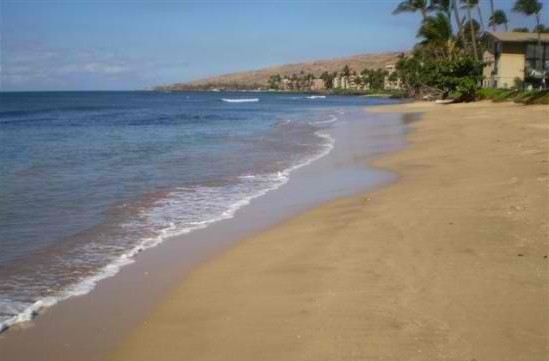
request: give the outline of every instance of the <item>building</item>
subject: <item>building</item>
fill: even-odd
[[[541,33],[541,52],[536,52],[538,45],[538,37],[536,33],[505,32],[486,32],[482,38],[487,50],[483,53],[483,59],[486,65],[483,70],[483,87],[504,88],[519,87],[523,85],[534,85],[539,86],[549,71],[549,33]]]
[[[341,76],[337,75],[332,80],[332,88],[335,89],[346,89],[346,84],[347,84],[345,76]]]
[[[284,91],[291,90],[291,86],[292,86],[290,79],[289,79],[285,77],[280,81],[279,89]]]
[[[341,76],[337,75],[339,76],[334,77],[332,81],[332,88],[335,89],[349,89],[349,80],[347,76]]]
[[[393,75],[396,71],[396,66],[393,64],[388,64],[390,65],[386,65],[385,69],[387,73],[385,77],[384,78],[384,89],[387,90],[401,90],[402,88],[402,83],[400,78],[396,77]]]
[[[324,80],[322,79],[316,78],[311,81],[311,85],[310,89],[313,91],[321,91],[326,89]]]

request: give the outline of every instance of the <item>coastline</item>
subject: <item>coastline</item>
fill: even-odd
[[[287,184],[260,197],[238,210],[234,218],[225,219],[185,235],[176,237],[137,255],[137,261],[121,269],[114,277],[103,280],[85,297],[72,297],[47,309],[30,322],[19,323],[5,333],[0,334],[0,348],[2,355],[14,361],[31,359],[50,360],[77,358],[82,361],[104,360],[106,355],[122,341],[165,297],[168,292],[186,279],[187,275],[198,265],[222,253],[241,239],[246,238],[327,201],[372,189],[394,180],[395,174],[367,167],[363,159],[379,154],[398,150],[405,146],[404,135],[408,128],[399,115],[367,115],[359,108],[350,106],[339,109],[334,117],[322,122],[321,137],[333,137],[338,145],[319,159],[310,161],[308,165],[293,169]],[[133,297],[146,291],[146,297]]]
[[[546,306],[549,281],[547,239],[548,226],[547,151],[549,109],[544,106],[527,107],[515,104],[482,103],[442,106],[418,103],[375,108],[379,112],[423,113],[422,121],[411,125],[416,131],[409,135],[411,147],[370,162],[375,166],[400,173],[400,181],[379,190],[338,199],[308,211],[243,241],[196,270],[161,302],[112,356],[111,360],[172,360],[182,355],[193,360],[250,360],[374,359],[379,360],[546,360],[549,312]]]

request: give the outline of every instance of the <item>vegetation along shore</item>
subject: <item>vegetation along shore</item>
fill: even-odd
[[[486,20],[482,14],[479,0],[405,0],[398,4],[393,14],[418,13],[422,20],[417,32],[418,43],[409,51],[380,54],[368,54],[353,57],[282,66],[255,71],[231,74],[190,82],[156,87],[160,91],[215,90],[305,91],[343,95],[365,95],[381,93],[397,97],[405,96],[418,99],[451,99],[455,101],[471,101],[480,99],[513,100],[527,104],[549,104],[549,28],[541,22],[543,5],[539,0],[517,0],[512,8],[513,12],[536,20],[532,30],[522,27],[514,28],[510,33],[508,15],[491,1],[491,12]],[[505,88],[506,92],[484,90],[480,88]]]

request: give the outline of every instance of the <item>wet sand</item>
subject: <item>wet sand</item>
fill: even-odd
[[[444,106],[416,103],[375,109],[384,112],[424,112],[422,121],[413,124],[414,131],[409,137],[412,145],[407,149],[375,161],[374,165],[399,172],[400,180],[391,186],[372,192],[339,199],[315,208],[245,240],[197,269],[154,309],[111,356],[112,360],[380,360],[392,361],[437,360],[490,361],[547,360],[549,332],[548,222],[549,216],[548,172],[549,108],[545,106],[525,107],[520,105],[482,103]]]

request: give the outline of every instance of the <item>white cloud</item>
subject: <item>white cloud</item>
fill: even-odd
[[[28,43],[4,48],[3,63],[0,69],[0,75],[3,89],[18,88],[46,88],[51,84],[55,88],[63,87],[74,88],[80,83],[89,85],[93,83],[96,88],[115,86],[122,80],[130,80],[135,84],[149,82],[152,77],[166,69],[181,68],[186,66],[184,62],[168,64],[164,62],[134,57],[118,53],[108,49],[91,49],[87,48],[75,49],[56,48],[37,43]]]

